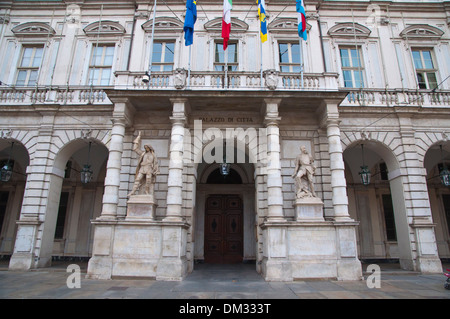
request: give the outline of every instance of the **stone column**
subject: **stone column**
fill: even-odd
[[[343,158],[343,152],[341,143],[339,123],[340,122],[336,101],[326,102],[326,103],[322,121],[324,126],[326,126],[327,136],[329,148],[332,195],[332,200],[334,211],[334,219],[337,221],[350,221],[351,219],[348,210],[348,200],[346,187],[345,168]]]
[[[285,221],[283,209],[282,183],[280,157],[280,148],[279,129],[278,124],[281,119],[278,115],[278,106],[282,99],[265,99],[266,106],[265,121],[267,132],[267,187],[268,197],[267,201],[268,209],[267,215],[270,222],[280,222]]]
[[[172,99],[173,107],[173,113],[171,119],[172,123],[171,140],[169,155],[168,187],[167,198],[167,211],[164,221],[182,221],[182,197],[183,175],[183,168],[184,134],[186,119],[187,99]]]
[[[120,176],[123,147],[126,126],[130,121],[133,110],[127,99],[120,99],[115,101],[115,104],[112,121],[111,139],[109,149],[109,155],[107,165],[107,170],[105,180],[105,185],[103,199],[103,206],[101,215],[98,219],[103,220],[117,219],[117,208],[119,200],[119,194]]]

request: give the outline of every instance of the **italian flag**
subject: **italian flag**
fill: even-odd
[[[229,37],[231,29],[231,18],[232,0],[224,0],[223,11],[222,32],[223,43],[223,47],[224,51],[227,49]]]

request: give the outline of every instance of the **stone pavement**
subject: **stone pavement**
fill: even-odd
[[[394,269],[382,269],[380,281],[381,287],[369,289],[366,280],[356,281],[314,280],[289,282],[265,282],[260,275],[256,273],[254,264],[227,265],[223,266],[200,264],[195,265],[195,270],[182,282],[164,282],[152,280],[134,279],[94,280],[85,278],[86,264],[81,264],[80,288],[68,288],[67,281],[72,274],[66,271],[67,263],[53,266],[52,268],[23,272],[8,271],[6,267],[0,268],[0,299],[119,299],[123,298],[136,299],[236,299],[259,299],[263,300],[278,299],[450,299],[450,290],[444,289],[445,276],[438,274],[431,275],[412,273]],[[73,279],[70,283],[77,283]]]

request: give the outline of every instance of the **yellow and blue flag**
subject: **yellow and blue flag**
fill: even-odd
[[[194,43],[193,42],[194,27],[197,17],[197,13],[196,0],[187,0],[186,5],[186,13],[184,27],[184,31],[185,45],[188,46]]]
[[[258,12],[260,23],[260,28],[261,42],[263,42],[267,41],[267,24],[266,19],[265,4],[264,0],[256,0],[256,2],[258,6]]]

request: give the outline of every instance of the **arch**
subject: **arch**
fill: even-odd
[[[428,178],[431,178],[430,174],[434,168],[444,160],[447,164],[450,160],[450,141],[440,140],[432,144],[427,150],[424,156],[423,161],[424,167],[427,172]],[[441,152],[440,145],[442,148],[442,155]]]
[[[14,142],[14,145],[12,150],[11,159],[15,161],[15,166],[14,170],[21,167],[21,172],[25,177],[26,168],[29,164],[30,158],[28,151],[24,145],[20,141],[16,139],[11,138],[4,140],[0,140],[0,159],[8,159],[10,155],[11,149],[11,143]]]
[[[78,138],[70,142],[62,147],[56,156],[54,162],[54,172],[62,176],[62,172],[65,170],[67,162],[70,158],[74,159],[80,168],[87,162],[89,142],[92,142],[89,162],[94,173],[93,180],[97,180],[103,169],[102,169],[105,164],[108,157],[108,150],[102,142],[93,138]]]
[[[155,24],[155,32],[182,32],[184,26],[183,22],[176,18],[170,17],[156,17]],[[151,19],[142,24],[141,26],[144,31],[148,33],[152,33],[153,23],[153,19]]]
[[[264,142],[262,137],[259,137],[259,144],[258,141],[258,134],[255,128],[249,128],[245,130],[237,128],[235,129],[229,129],[224,133],[219,128],[207,128],[202,134],[201,148],[197,148],[191,153],[191,149],[185,150],[186,153],[192,155],[197,170],[198,163],[203,163],[203,155],[207,152],[216,148],[223,147],[225,142],[227,150],[233,149],[234,158],[232,163],[238,162],[238,163],[242,161],[242,156],[244,156],[246,162],[257,165],[258,160],[264,160],[264,150],[262,146]],[[194,142],[192,144],[194,148],[198,145]],[[186,144],[190,147],[191,143]],[[223,149],[219,151],[223,153]],[[195,135],[193,139],[197,138]]]
[[[247,31],[249,27],[249,25],[245,22],[236,18],[231,17],[231,28],[233,31],[238,33]],[[208,31],[221,31],[222,29],[222,18],[218,18],[211,20],[204,24],[204,28]]]
[[[242,184],[248,184],[252,182],[252,178],[248,177],[249,172],[248,172],[242,167],[238,164],[232,164],[231,169],[235,171],[239,176],[242,182]],[[208,178],[218,167],[217,164],[211,164],[202,170],[200,178],[198,179],[198,183],[203,184],[207,184]]]
[[[370,36],[371,30],[365,26],[358,23],[348,22],[344,22],[346,23],[338,23],[332,27],[328,30],[328,35],[332,37],[349,37],[366,38]]]
[[[86,35],[91,36],[98,36],[96,35],[105,36],[117,36],[125,34],[126,32],[125,28],[119,23],[114,21],[105,20],[103,21],[97,21],[92,23],[88,25],[83,29]]]
[[[48,23],[40,22],[28,22],[19,25],[15,27],[11,30],[16,36],[26,37],[47,36],[52,36],[56,34],[56,32]]]
[[[443,36],[444,32],[438,28],[436,27],[425,24],[415,24],[407,27],[402,31],[400,32],[400,36],[404,39],[417,39],[415,40],[421,39],[426,40],[435,39],[439,39]]]
[[[365,162],[367,166],[371,167],[383,159],[387,166],[388,170],[391,174],[391,176],[400,169],[400,164],[394,151],[386,144],[380,141],[372,139],[355,139],[347,140],[348,144],[344,144],[343,149],[344,157],[344,161],[346,161],[352,171],[353,180],[359,180],[358,172],[360,167],[360,163],[362,163],[362,153],[360,145],[364,143]]]
[[[268,28],[269,31],[273,33],[298,33],[298,19],[296,18],[276,18],[276,19],[269,23]],[[308,23],[306,23],[306,28],[308,32],[310,31],[312,26]]]

